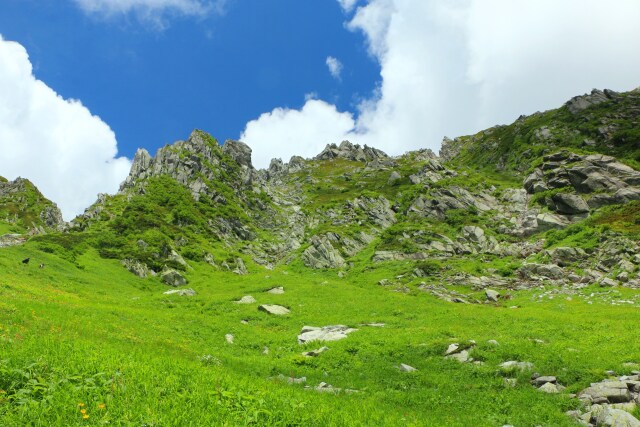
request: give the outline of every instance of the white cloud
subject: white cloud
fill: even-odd
[[[330,143],[346,138],[355,143],[373,145],[394,155],[408,150],[426,147],[437,150],[444,135],[452,137],[477,131],[499,123],[509,123],[520,115],[557,107],[572,96],[590,91],[593,87],[627,91],[640,85],[640,11],[638,0],[616,0],[608,2],[597,0],[460,0],[453,2],[414,0],[371,0],[359,8],[346,27],[353,31],[361,31],[366,37],[370,53],[381,65],[381,80],[372,97],[359,106],[354,130],[346,132]],[[271,138],[268,127],[258,126],[263,116],[250,124],[265,133],[253,132],[247,142],[254,147]],[[297,135],[296,141],[282,157],[297,153],[299,144],[309,145],[315,142],[303,132]],[[345,128],[328,119],[323,126],[334,127],[334,134]],[[305,113],[306,120],[316,124],[317,118]],[[254,162],[259,165],[269,164],[267,159]]]
[[[149,22],[161,29],[166,27],[166,16],[170,14],[175,14],[187,16],[204,16],[212,12],[222,15],[226,12],[228,0],[74,0],[77,5],[87,14],[102,16],[109,18],[120,15],[134,14],[143,21]]]
[[[130,167],[130,161],[123,157],[117,157],[117,145],[114,133],[99,117],[95,116],[77,100],[65,100],[44,83],[33,76],[32,67],[25,49],[18,43],[6,41],[0,35],[0,153],[0,174],[10,180],[20,176],[30,179],[44,195],[58,204],[67,220],[80,213],[94,201],[99,192],[114,192],[127,175]]]
[[[337,0],[340,5],[345,12],[349,12],[354,8],[358,1],[359,0]]]
[[[353,118],[350,113],[341,113],[337,111],[336,107],[320,100],[308,99],[301,110],[278,108],[269,113],[262,114],[259,118],[248,123],[240,139],[251,145],[253,163],[259,167],[267,167],[272,158],[280,158],[287,162],[292,155],[299,155],[305,157],[314,157],[326,144],[340,141],[342,137],[352,130],[355,124]]]
[[[326,64],[328,68],[330,73],[335,79],[339,80],[341,79],[341,75],[343,68],[343,64],[337,58],[330,56],[329,55],[326,59]]]

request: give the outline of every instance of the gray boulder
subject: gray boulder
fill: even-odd
[[[586,252],[583,249],[575,247],[559,247],[550,251],[551,260],[560,266],[565,266],[572,263],[580,261],[586,258],[587,256]]]
[[[358,330],[342,325],[333,325],[322,327],[304,326],[301,331],[300,335],[298,335],[298,342],[301,344],[314,341],[335,341],[347,338],[348,334]]]
[[[182,274],[175,270],[171,269],[166,269],[161,274],[161,281],[170,286],[176,287],[183,286],[187,284],[187,280]]]
[[[588,213],[590,209],[588,204],[579,196],[575,194],[561,193],[551,196],[551,203],[550,207],[557,212],[563,214],[572,215]]]
[[[594,421],[596,426],[617,427],[640,427],[640,420],[639,420],[629,413],[623,410],[609,407],[602,407],[602,410],[592,411],[591,416],[591,420]]]
[[[263,304],[258,307],[258,310],[263,311],[269,314],[281,316],[282,315],[286,315],[290,313],[290,311],[288,308],[278,305],[273,305]]]
[[[498,302],[498,301],[500,297],[500,293],[494,290],[488,289],[486,289],[485,292],[486,297],[488,301],[494,302]]]
[[[238,304],[252,304],[257,302],[255,298],[250,295],[245,295],[247,296],[243,296],[240,300],[236,301],[234,301]]]
[[[162,293],[166,295],[189,296],[196,296],[196,292],[192,289],[188,288],[186,289],[177,289],[169,290]]]
[[[608,382],[592,383],[591,386],[579,393],[578,396],[584,399],[588,399],[595,403],[622,403],[631,401],[632,397],[630,392],[626,383],[621,381],[606,381]]]
[[[403,372],[412,372],[417,371],[417,369],[409,365],[402,363],[401,363],[399,367],[399,369]]]
[[[564,277],[564,272],[562,268],[556,265],[552,264],[541,264],[531,263],[529,264],[525,264],[518,270],[520,275],[524,278],[529,279],[535,279],[539,276],[545,277],[551,279],[560,279]]]
[[[134,274],[139,277],[144,278],[150,275],[155,275],[155,273],[147,267],[147,265],[142,263],[137,260],[131,259],[125,259],[120,262],[128,271]]]
[[[511,371],[516,370],[525,371],[533,369],[533,364],[530,362],[508,361],[506,361],[499,365],[500,369],[506,371]]]

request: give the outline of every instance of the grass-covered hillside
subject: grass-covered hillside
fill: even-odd
[[[639,309],[640,172],[637,168],[639,94],[604,92],[575,98],[560,109],[520,118],[516,123],[445,142],[441,158],[427,149],[392,158],[373,148],[349,144],[330,145],[314,159],[274,160],[266,171],[253,168],[248,146],[232,140],[221,145],[205,132],[196,131],[185,141],[164,147],[154,156],[139,149],[129,176],[116,195],[102,197],[61,231],[49,226],[27,239],[31,225],[15,214],[0,218],[3,234],[21,233],[23,238],[8,238],[0,251],[0,425],[147,425],[382,425],[503,426],[634,425],[640,415],[640,347],[635,332]],[[0,212],[41,212],[44,200],[4,192]],[[607,419],[627,420],[628,424],[611,424]]]
[[[28,179],[18,178],[12,182],[0,176],[0,233],[22,233],[30,229],[38,231],[53,228],[58,228],[63,222],[60,212],[56,205],[44,197],[40,192]]]

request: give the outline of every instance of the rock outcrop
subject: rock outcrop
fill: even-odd
[[[354,145],[348,141],[343,141],[339,146],[335,144],[328,144],[323,151],[314,158],[316,160],[330,160],[339,158],[356,161],[366,162],[388,157],[383,151],[367,146]]]

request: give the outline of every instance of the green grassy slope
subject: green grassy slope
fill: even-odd
[[[199,291],[194,298],[162,295],[167,288],[156,279],[140,280],[121,268],[117,262],[101,260],[92,250],[77,258],[76,265],[28,246],[4,249],[0,261],[3,274],[0,284],[0,390],[0,417],[3,425],[101,425],[107,423],[139,425],[236,425],[241,424],[312,425],[572,425],[562,412],[580,405],[576,400],[540,393],[528,384],[529,372],[513,375],[520,380],[515,388],[505,387],[497,365],[507,360],[531,361],[538,372],[555,375],[574,392],[603,377],[606,369],[625,372],[624,362],[638,362],[640,343],[630,339],[636,325],[626,320],[638,315],[637,293],[627,290],[584,289],[577,294],[540,298],[543,290],[523,292],[499,305],[449,305],[428,295],[393,293],[375,285],[376,273],[360,274],[340,280],[330,273],[282,270],[240,277],[214,271],[207,264],[193,264],[197,274],[190,285]],[[298,345],[295,338],[303,325],[319,325],[342,324],[360,328],[343,341],[326,343],[330,350],[311,360],[299,353],[322,346],[318,343]],[[471,355],[485,364],[477,366],[442,359],[448,343],[473,339],[479,343]],[[279,375],[305,377],[310,386],[325,381],[336,387],[360,390],[352,394],[323,394],[268,378]],[[233,300],[251,294],[261,303],[277,303],[291,308],[291,314],[280,319],[258,311],[256,305],[236,305]],[[47,265],[44,269],[21,265],[19,260],[28,256]],[[635,305],[611,305],[609,298],[637,300]],[[395,367],[403,362],[417,368],[418,372],[402,373]],[[285,295],[264,294],[271,286],[285,286]],[[233,333],[236,343],[227,345],[223,336]],[[386,323],[382,328],[358,325],[373,322]],[[80,409],[86,409],[90,419],[82,420]],[[499,347],[485,343],[497,339]]]

